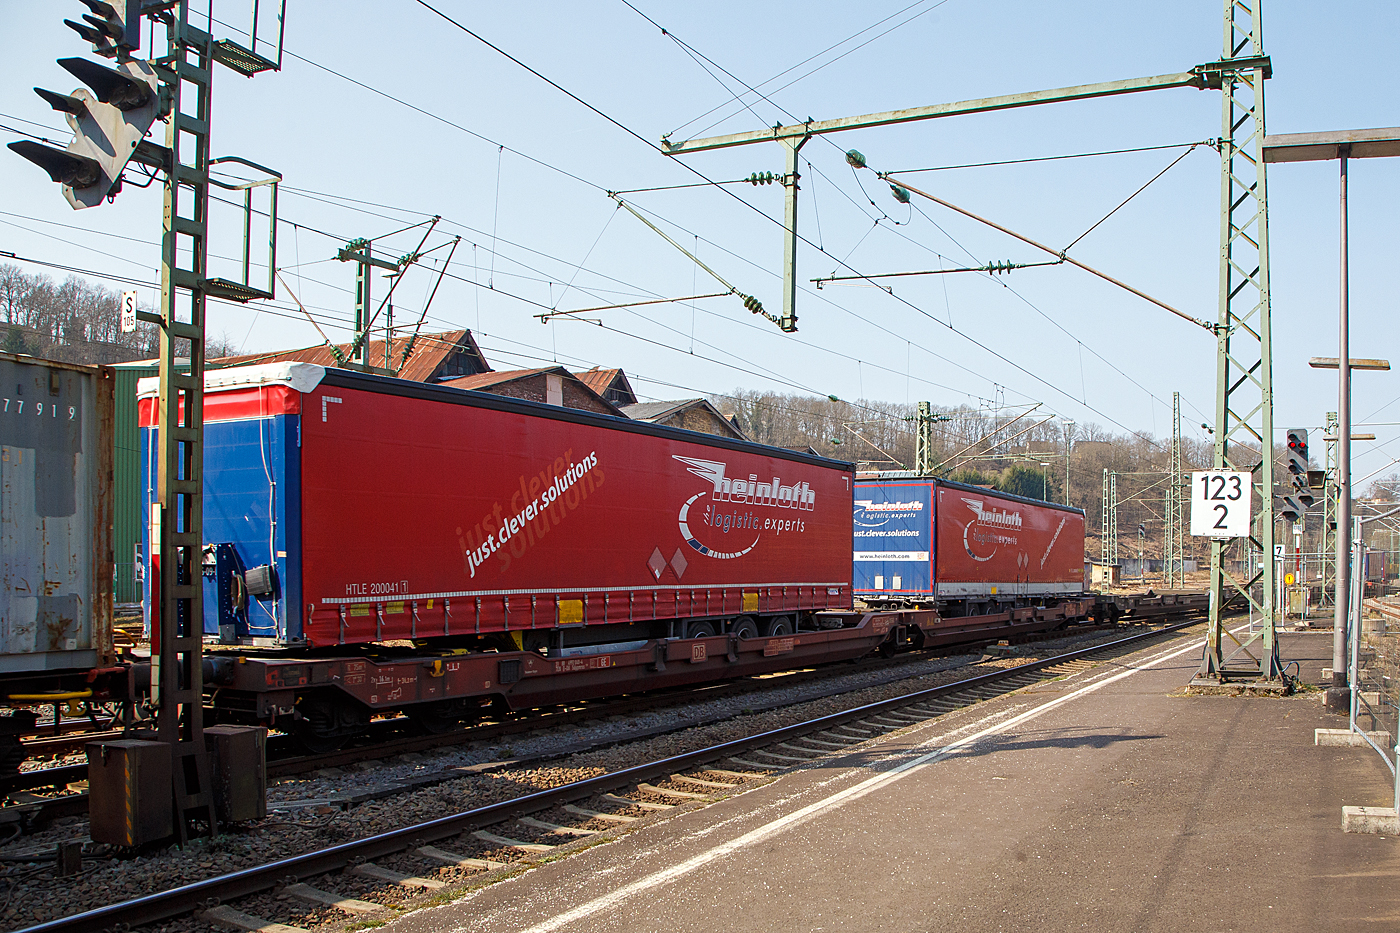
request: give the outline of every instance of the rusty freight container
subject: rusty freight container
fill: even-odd
[[[5,696],[52,686],[52,675],[101,667],[112,661],[112,476],[113,378],[109,369],[60,363],[0,352],[0,678]]]

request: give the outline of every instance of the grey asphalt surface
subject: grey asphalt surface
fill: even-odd
[[[598,931],[1013,931],[1040,930],[1157,931],[1400,930],[1400,849],[1395,838],[1343,834],[1342,805],[1390,806],[1391,775],[1371,749],[1315,748],[1312,730],[1346,723],[1324,712],[1317,692],[1290,698],[1188,697],[1180,693],[1199,663],[1199,637],[1159,645],[1069,678],[982,703],[786,775],[768,785],[652,825],[475,892],[451,904],[407,915],[384,928],[387,933]],[[1330,661],[1330,632],[1283,635],[1281,653],[1314,682]]]

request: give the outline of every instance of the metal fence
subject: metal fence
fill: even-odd
[[[1400,620],[1400,596],[1366,596],[1365,583],[1373,578],[1374,555],[1364,545],[1363,526],[1400,513],[1400,507],[1374,516],[1353,518],[1353,550],[1350,570],[1351,597],[1348,609],[1349,681],[1351,688],[1349,724],[1352,732],[1361,734],[1386,764],[1394,777],[1394,807],[1400,813],[1400,691]]]
[[[1144,578],[1151,575],[1159,576],[1163,574],[1167,563],[1163,559],[1144,558],[1120,558],[1119,562],[1120,574],[1121,579],[1138,578]],[[1197,558],[1183,558],[1175,561],[1178,571],[1182,574],[1198,572],[1201,568]]]

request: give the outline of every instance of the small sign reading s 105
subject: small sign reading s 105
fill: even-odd
[[[1247,537],[1249,533],[1252,499],[1252,474],[1248,472],[1218,471],[1191,472],[1191,494],[1190,533],[1194,536],[1229,538]]]
[[[138,293],[134,291],[122,292],[121,301],[120,328],[122,333],[130,333],[135,332],[137,325],[137,319],[136,315],[138,302]]]

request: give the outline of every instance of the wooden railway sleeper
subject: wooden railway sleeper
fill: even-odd
[[[880,714],[863,721],[873,723],[877,725],[893,729],[898,729],[903,728],[909,724],[908,721],[902,721],[889,714]]]
[[[735,756],[730,756],[727,760],[751,769],[757,772],[765,772],[777,770],[781,770],[783,766],[757,762]]]
[[[814,760],[812,757],[800,757],[762,750],[755,750],[751,753],[768,757],[782,761],[804,763]]]
[[[516,821],[531,828],[542,830],[550,833],[580,837],[585,837],[597,835],[599,831],[564,826],[528,817],[520,817]]]
[[[661,788],[649,783],[639,783],[637,787],[637,791],[682,800],[710,800],[713,795]]]
[[[737,785],[720,782],[710,781],[681,774],[670,774],[671,780],[676,781],[694,784],[698,786],[707,787],[715,789],[726,790],[732,789]]]
[[[203,910],[196,914],[197,918],[213,924],[252,933],[310,933],[305,928],[268,921],[235,909],[226,905],[220,905]]]
[[[809,760],[813,760],[826,754],[826,750],[808,748],[785,742],[781,742],[777,747],[799,752],[803,753],[809,756]],[[804,741],[800,739],[797,741]]]
[[[431,846],[425,846],[417,849],[418,854],[430,859],[461,867],[476,868],[488,870],[505,867],[507,863],[469,857]]]
[[[650,810],[666,810],[673,809],[675,805],[634,800],[609,793],[598,794],[599,799],[619,806],[632,807]]]
[[[725,777],[733,778],[741,782],[751,779],[753,775],[710,767],[705,769],[705,773],[713,774]]]
[[[437,890],[446,886],[443,882],[411,875],[383,868],[372,863],[363,863],[349,869],[349,873],[357,876],[404,886],[420,888],[427,890]]]
[[[573,805],[564,805],[562,809],[568,812],[588,818],[621,823],[628,823],[638,821],[639,817],[590,810]]]
[[[304,883],[297,883],[284,888],[283,893],[310,903],[333,907],[346,913],[355,914],[375,912],[383,909],[381,905],[321,890]]]
[[[850,739],[840,742],[833,742],[828,740],[809,737],[804,737],[802,740],[813,744],[820,745],[833,749],[842,749],[858,743]],[[830,735],[830,733],[822,732],[821,735]]]
[[[534,854],[540,854],[552,851],[557,846],[529,842],[499,835],[483,830],[473,831],[472,836],[481,841],[493,843],[498,846],[507,847]]]

